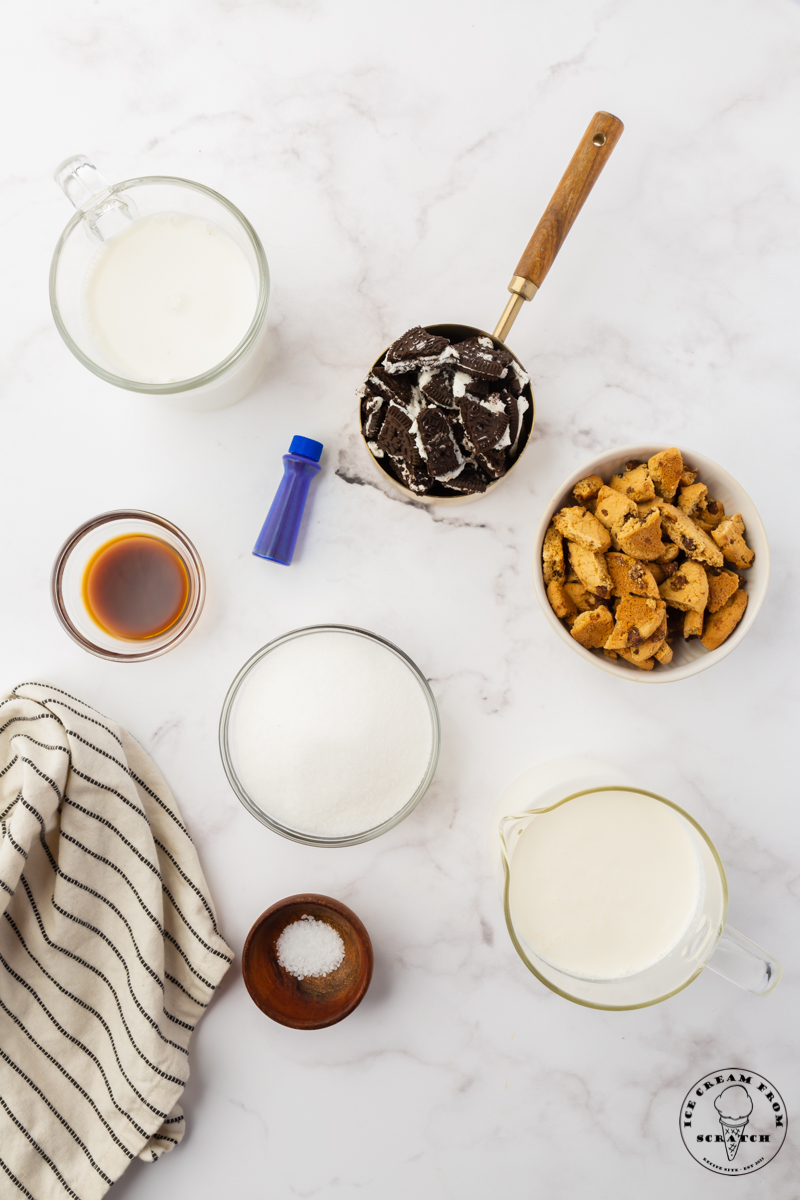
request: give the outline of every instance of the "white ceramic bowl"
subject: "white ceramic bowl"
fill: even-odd
[[[655,664],[653,671],[646,671],[623,660],[606,658],[602,653],[584,648],[571,635],[567,627],[557,618],[548,601],[542,571],[542,547],[545,534],[554,513],[564,506],[577,504],[571,490],[578,481],[591,474],[598,474],[606,483],[612,474],[619,473],[629,459],[644,461],[675,443],[650,443],[613,449],[588,461],[565,480],[546,507],[536,535],[533,560],[534,589],[547,621],[564,644],[594,666],[619,677],[644,683],[653,684],[685,679],[706,669],[730,654],[745,636],[755,620],[766,596],[770,572],[770,554],[765,529],[753,502],[736,480],[714,461],[692,450],[679,447],[687,464],[698,471],[698,481],[706,484],[712,497],[723,502],[726,514],[741,513],[745,524],[747,544],[756,552],[753,565],[742,573],[749,598],[745,614],[734,631],[718,649],[709,652],[697,638],[688,641],[678,638],[672,643],[674,657],[669,665]]]

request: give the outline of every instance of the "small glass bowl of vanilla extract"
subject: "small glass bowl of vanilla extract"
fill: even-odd
[[[51,578],[51,595],[57,616],[68,634],[86,650],[102,658],[122,662],[142,661],[162,655],[182,641],[197,623],[205,598],[205,575],[198,552],[186,535],[172,523],[154,514],[135,510],[123,510],[103,513],[82,525],[66,541],[57,555]]]

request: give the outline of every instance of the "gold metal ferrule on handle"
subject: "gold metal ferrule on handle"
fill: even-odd
[[[523,302],[531,300],[538,290],[537,286],[525,277],[514,275],[508,286],[508,291],[512,294],[493,332],[493,336],[500,341],[504,342],[522,306]]]

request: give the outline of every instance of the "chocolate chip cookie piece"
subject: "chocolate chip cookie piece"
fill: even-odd
[[[681,452],[675,447],[671,447],[652,456],[648,461],[648,467],[657,495],[667,501],[672,500],[680,483],[684,468]]]
[[[724,507],[721,501],[706,497],[705,501],[701,504],[698,512],[694,515],[694,519],[708,532],[717,527],[725,517]]]
[[[658,509],[654,509],[646,516],[628,514],[616,529],[612,541],[614,548],[635,558],[646,561],[656,560],[663,553],[664,547],[661,537],[661,517]]]
[[[553,515],[553,522],[565,538],[595,553],[603,553],[611,547],[611,540],[608,531],[595,516],[590,513],[582,506],[565,507]]]
[[[702,614],[706,607],[709,597],[709,580],[703,565],[692,560],[687,560],[659,586],[660,597],[669,605],[682,611],[694,611]]]
[[[604,555],[590,551],[570,541],[568,545],[569,562],[577,577],[587,590],[601,598],[606,599],[610,598],[612,590],[612,581],[607,568]]]
[[[628,649],[639,646],[652,637],[664,621],[664,636],[666,632],[666,603],[662,600],[629,595],[622,598],[617,607],[614,629],[606,644],[611,649]]]
[[[651,501],[655,496],[655,490],[653,482],[646,464],[642,464],[619,475],[611,475],[610,486],[635,502]]]
[[[596,609],[601,606],[605,606],[607,603],[586,590],[581,582],[568,582],[564,584],[565,590],[572,599],[576,606],[579,613]]]
[[[733,631],[743,616],[748,602],[748,594],[739,588],[717,612],[708,616],[701,639],[703,645],[709,650],[713,650],[719,647]]]
[[[614,620],[609,609],[602,605],[592,610],[580,612],[571,627],[571,636],[583,646],[589,649],[604,647],[614,627]]]
[[[680,553],[680,549],[675,543],[671,542],[666,543],[662,554],[654,561],[666,567],[674,564]],[[669,570],[665,573],[669,574]]]
[[[699,511],[705,504],[708,492],[707,486],[699,482],[687,486],[681,487],[677,499],[677,507],[691,518],[696,519]]]
[[[660,507],[662,527],[672,541],[691,558],[711,566],[721,567],[723,563],[722,552],[709,535],[677,507],[661,502]]]
[[[647,670],[646,663],[651,662],[665,641],[667,629],[667,618],[665,613],[659,626],[653,634],[642,642],[631,646],[627,649],[622,649],[618,651],[623,658],[637,666],[644,666]]]
[[[703,630],[703,614],[690,610],[685,612],[682,628],[682,635],[686,641],[701,637]]]
[[[651,566],[626,554],[617,552],[609,552],[606,556],[606,563],[613,582],[613,594],[621,598],[629,594],[659,599],[659,593],[657,583]]]
[[[585,504],[586,500],[596,499],[600,490],[604,485],[600,476],[592,474],[579,481],[573,488],[573,494],[580,504]]]
[[[565,579],[565,567],[563,541],[561,533],[552,522],[544,536],[542,553],[543,559],[543,575],[545,584],[549,584],[553,579],[563,583]]]
[[[749,568],[755,557],[754,551],[748,547],[744,539],[744,524],[741,515],[737,513],[732,516],[724,518],[717,527],[712,530],[711,537],[720,549],[725,558],[737,568],[743,570]]]
[[[632,664],[644,670],[653,670],[654,666],[654,655],[641,661],[636,657],[632,651],[625,650],[621,650],[617,652],[609,651],[606,649],[603,654],[609,655],[612,653],[616,653],[621,657]]]
[[[637,507],[634,501],[617,490],[601,484],[597,494],[597,503],[595,507],[594,514],[598,521],[608,529],[616,531],[626,516],[631,515],[637,515]]]
[[[740,584],[740,579],[738,575],[730,570],[711,568],[706,567],[709,588],[708,605],[707,605],[709,613],[714,613],[720,609],[738,588]]]
[[[672,661],[673,655],[673,650],[666,640],[661,643],[661,644],[653,657],[663,665],[666,665]]]
[[[558,619],[567,619],[574,618],[577,614],[577,607],[563,585],[554,578],[547,586],[546,590],[548,599]]]

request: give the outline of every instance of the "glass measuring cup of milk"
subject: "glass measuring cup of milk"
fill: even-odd
[[[256,232],[240,211],[220,194],[200,184],[176,177],[148,176],[110,185],[84,155],[64,161],[54,176],[77,210],[56,245],[50,272],[50,302],[57,328],[72,353],[100,378],[125,389],[163,398],[175,406],[196,410],[217,409],[237,402],[252,388],[265,363],[267,351],[266,313],[269,294],[269,275],[265,253]]]
[[[503,817],[499,823],[504,880],[504,911],[511,940],[524,963],[543,983],[565,998],[590,1007],[615,1010],[644,1007],[668,998],[689,984],[706,966],[749,992],[762,995],[774,989],[780,980],[781,967],[768,953],[726,924],[728,894],[724,869],[714,845],[696,821],[671,801],[634,787],[610,786],[582,790],[546,807]]]

